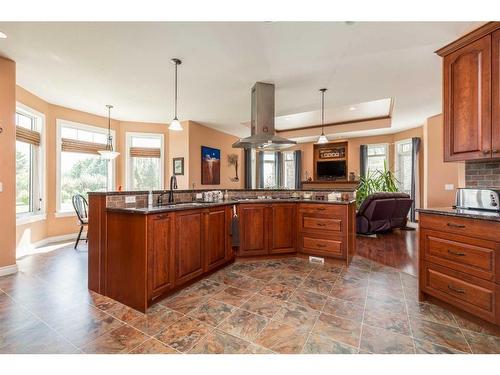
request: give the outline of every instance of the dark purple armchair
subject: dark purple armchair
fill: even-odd
[[[396,228],[406,228],[407,216],[412,205],[413,201],[407,193],[375,193],[367,197],[360,206],[356,216],[356,221],[357,233],[362,234],[371,234],[390,231]]]

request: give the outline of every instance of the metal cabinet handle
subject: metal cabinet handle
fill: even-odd
[[[316,208],[316,210],[320,211],[324,211],[326,209],[323,207],[318,207],[320,208]]]
[[[324,223],[316,223],[316,225],[321,227],[325,227],[327,225]]]
[[[452,255],[459,256],[466,256],[466,253],[453,251],[453,250],[448,249],[448,253]]]
[[[493,148],[492,153],[499,153],[500,151],[499,149],[494,149]]]
[[[168,217],[168,215],[166,214],[163,214],[159,215],[155,218],[160,219],[164,219]]]
[[[465,294],[465,290],[458,288],[454,287],[453,285],[449,284],[448,287],[449,290],[460,294]]]
[[[323,248],[327,246],[324,244],[317,244],[317,247]]]
[[[457,228],[465,228],[465,225],[461,224],[449,223],[447,223],[447,226]]]
[[[492,151],[488,149],[486,149],[481,152],[485,155],[490,153]]]

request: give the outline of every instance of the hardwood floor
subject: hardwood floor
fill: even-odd
[[[417,276],[418,270],[418,230],[414,231],[408,231],[394,230],[392,233],[380,234],[376,238],[361,236],[357,236],[357,254],[361,256],[382,264],[395,268],[410,275]]]

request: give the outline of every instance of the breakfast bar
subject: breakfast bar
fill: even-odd
[[[337,259],[348,264],[355,251],[355,203],[354,199],[333,201],[312,198],[307,200],[281,196],[269,196],[265,199],[249,196],[215,202],[193,202],[179,201],[165,205],[148,207],[141,192],[111,194],[93,192],[89,196],[89,289],[109,297],[143,312],[158,300],[181,289],[231,263],[238,257],[272,257],[298,254]],[[126,196],[137,195],[135,205],[123,204]]]

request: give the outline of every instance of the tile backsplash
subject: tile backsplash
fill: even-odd
[[[132,192],[129,194],[115,194],[111,193],[106,196],[106,206],[109,208],[141,208],[147,206],[147,193],[135,194]],[[230,199],[243,198],[256,198],[259,196],[269,196],[285,198],[289,198],[294,191],[286,190],[269,190],[265,191],[259,190],[254,191],[250,190],[247,191],[241,190],[228,191]],[[192,201],[196,192],[202,192],[200,191],[181,191],[177,192],[174,192],[174,202],[181,202]],[[314,199],[327,199],[327,192],[323,191],[309,191]],[[136,203],[125,203],[125,198],[128,196],[135,196]],[[153,205],[156,205],[158,194],[154,192],[153,197]],[[301,191],[300,194],[301,195],[306,191]],[[167,200],[166,194],[163,199]],[[354,196],[350,193],[351,198]]]
[[[466,162],[465,169],[465,179],[466,187],[474,188],[475,187],[485,188],[489,187],[494,188],[500,188],[500,161],[489,161],[485,162]]]

